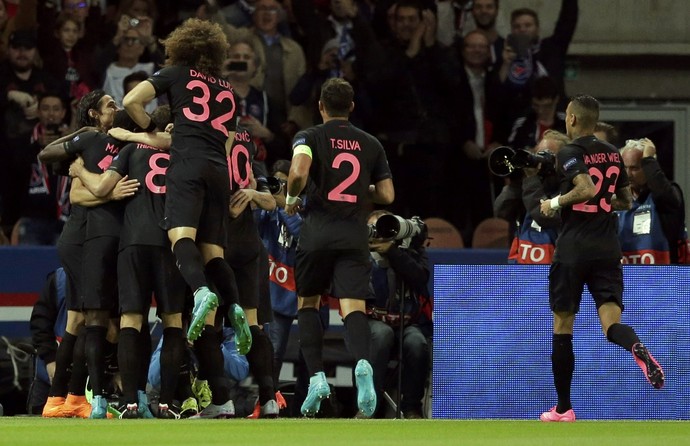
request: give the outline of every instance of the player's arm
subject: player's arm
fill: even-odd
[[[111,128],[108,132],[109,135],[119,140],[128,142],[141,143],[164,150],[169,150],[170,148],[172,139],[170,133],[166,132],[134,132],[121,128]]]
[[[123,176],[113,170],[108,170],[101,174],[96,174],[85,169],[81,157],[70,165],[70,176],[79,178],[88,191],[92,193],[97,198],[105,198],[114,190],[118,182],[123,179]],[[131,180],[135,182],[130,184],[139,186],[138,180]]]
[[[249,172],[251,189],[244,189],[250,191],[252,203],[259,208],[270,212],[276,208],[276,201],[274,196],[270,192],[266,186],[264,185],[259,188],[253,172],[251,169]]]
[[[83,127],[70,134],[57,139],[42,149],[38,155],[38,159],[43,163],[51,163],[61,161],[66,159],[70,156],[65,149],[65,142],[69,141],[79,134],[91,130],[95,130],[95,127]]]
[[[541,211],[544,215],[551,216],[555,215],[555,212],[562,207],[586,202],[593,198],[596,194],[596,187],[588,173],[580,173],[575,176],[572,181],[574,188],[565,194],[557,196],[549,200],[544,200],[541,204]]]
[[[145,110],[145,105],[156,97],[156,92],[155,88],[151,82],[147,80],[139,83],[123,98],[123,105],[126,111],[139,127],[148,132],[155,130],[155,125],[151,118]]]
[[[121,200],[132,196],[136,193],[139,184],[138,180],[130,180],[125,176],[118,181],[115,186],[109,194],[102,198],[97,197],[86,188],[78,177],[73,179],[70,191],[70,202],[74,204],[86,207],[92,207],[100,205],[112,200]]]
[[[228,137],[225,144],[225,149],[226,157],[230,156],[232,147],[233,147],[234,141],[234,140],[236,133],[235,131],[229,131],[228,133]]]
[[[629,185],[617,189],[614,196],[612,198],[611,202],[613,210],[629,210],[632,205],[632,193]]]
[[[286,205],[285,209],[288,215],[294,215],[297,211],[300,203],[299,196],[305,188],[309,174],[309,172],[312,162],[312,153],[310,148],[305,145],[298,145],[293,152],[293,156],[288,178],[287,189]]]
[[[374,184],[369,186],[369,194],[370,198],[373,202],[377,204],[386,205],[390,204],[394,201],[395,195],[394,189],[393,182],[391,178],[387,178],[377,182]]]

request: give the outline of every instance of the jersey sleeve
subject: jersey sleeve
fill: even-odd
[[[392,178],[392,173],[389,166],[384,150],[380,143],[376,140],[377,148],[377,155],[374,167],[372,174],[372,182],[375,183],[385,179]]]
[[[78,155],[84,152],[84,151],[88,145],[88,142],[90,138],[90,134],[88,133],[82,133],[73,137],[72,139],[64,143],[64,148],[65,152],[71,155]]]
[[[106,170],[113,171],[123,177],[127,175],[129,171],[129,159],[131,154],[136,148],[136,144],[128,144],[120,150],[118,154],[113,160],[111,164]]]
[[[173,83],[178,77],[178,67],[171,66],[162,69],[156,72],[147,79],[154,87],[157,96],[164,92],[168,90]]]
[[[315,145],[310,133],[306,129],[297,133],[293,139],[292,149],[293,153],[293,157],[295,154],[302,153],[307,154],[311,158],[313,158],[313,152]]]
[[[571,145],[567,145],[559,151],[557,156],[558,162],[558,167],[570,184],[572,184],[572,180],[579,174],[588,174],[588,169],[584,161],[583,150],[576,146]]]

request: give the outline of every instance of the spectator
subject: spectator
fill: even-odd
[[[122,106],[122,100],[124,96],[124,91],[123,82],[126,76],[139,71],[143,71],[149,75],[153,74],[156,69],[156,65],[152,62],[141,62],[141,58],[144,52],[144,47],[139,32],[132,28],[125,31],[117,50],[117,59],[109,65],[106,71],[103,89],[107,94],[111,95],[118,105]],[[157,100],[155,99],[147,103],[145,108],[147,112],[152,113],[158,105]]]
[[[489,42],[490,46],[491,64],[492,70],[498,71],[502,64],[502,54],[505,43],[505,38],[498,34],[496,27],[496,19],[498,15],[499,0],[473,0],[471,12],[475,23],[477,31],[485,35]]]
[[[423,217],[438,216],[443,212],[440,201],[443,192],[438,180],[441,176],[441,166],[446,164],[454,138],[451,125],[455,120],[456,107],[450,93],[457,84],[457,58],[447,49],[436,43],[436,18],[431,10],[425,9],[416,1],[404,0],[396,4],[394,37],[390,40],[382,42],[383,52],[381,60],[367,69],[371,70],[368,86],[374,104],[375,130],[385,148],[392,169],[399,178],[416,178],[416,182],[399,182],[394,208],[398,214],[417,214]]]
[[[503,62],[500,69],[500,75],[509,93],[513,96],[512,103],[509,109],[509,115],[514,118],[530,105],[530,88],[535,79],[545,76],[551,77],[556,84],[559,97],[562,100],[566,98],[563,78],[565,69],[565,58],[576,27],[578,16],[578,0],[562,0],[560,12],[555,26],[553,35],[542,39],[540,35],[539,18],[536,12],[528,8],[520,8],[511,12],[511,34],[507,38],[503,53]]]
[[[21,160],[26,158],[29,147],[30,136],[36,123],[37,113],[37,95],[49,91],[57,91],[57,82],[44,71],[36,67],[35,62],[37,53],[36,46],[36,35],[34,31],[16,31],[10,35],[8,59],[0,65],[0,110],[2,122],[0,129],[0,193],[3,203],[2,223],[9,229],[14,225],[19,216],[20,199],[21,195],[16,193],[15,187],[26,170],[21,168]]]
[[[446,216],[461,232],[464,240],[471,240],[474,228],[484,219],[492,216],[491,204],[495,196],[493,189],[494,180],[486,167],[486,158],[493,149],[501,144],[498,139],[499,113],[503,101],[501,93],[502,88],[497,74],[489,70],[490,64],[489,42],[485,35],[477,30],[467,34],[461,43],[462,68],[458,69],[458,86],[452,90],[456,96],[454,101],[458,109],[457,118],[457,132],[462,150],[454,151],[445,167],[445,189],[450,190],[456,187],[459,180],[455,173],[462,171],[461,180],[463,190],[474,190],[473,194],[458,194],[459,204],[448,210]]]
[[[418,233],[411,237],[401,240],[394,240],[378,238],[368,240],[372,261],[370,288],[372,294],[367,302],[371,335],[371,349],[376,387],[378,391],[382,390],[389,360],[400,351],[400,342],[402,341],[401,375],[402,379],[401,411],[405,419],[425,418],[422,411],[422,402],[431,365],[430,347],[427,340],[432,334],[432,303],[427,285],[430,274],[426,252],[424,245],[427,237],[426,229],[422,224]],[[369,216],[369,225],[375,224],[382,215],[393,215],[386,211],[374,211]],[[405,299],[402,314],[401,313],[400,299]],[[404,326],[400,340],[400,328],[401,320]]]
[[[508,139],[508,145],[516,149],[533,148],[543,136],[545,131],[552,129],[561,132],[565,132],[565,113],[557,110],[560,99],[555,82],[549,77],[542,77],[535,80],[532,86],[531,103],[531,108],[513,123],[511,133]]]
[[[263,165],[289,153],[289,139],[281,127],[286,123],[277,120],[272,101],[265,92],[251,84],[256,74],[260,63],[255,46],[255,42],[250,36],[243,34],[231,41],[228,60],[223,67],[223,75],[231,84],[238,100],[237,106],[241,124],[248,129],[257,147],[258,151],[255,161]]]
[[[259,61],[257,73],[252,81],[252,85],[261,90],[265,91],[269,99],[275,103],[276,118],[281,122],[290,122],[285,128],[291,138],[299,128],[307,127],[312,124],[308,110],[304,107],[293,107],[288,100],[289,95],[300,77],[306,70],[306,62],[303,50],[296,41],[279,33],[278,28],[282,12],[282,8],[276,0],[257,0],[253,17],[254,29],[254,41]],[[278,157],[286,158],[289,154],[274,154]]]
[[[80,30],[83,25],[69,12],[61,12],[55,22],[54,35],[41,43],[40,49],[46,69],[54,78],[61,82],[60,94],[64,97],[69,99],[69,103],[76,104],[81,97],[97,86],[97,77],[92,74],[92,52],[81,36]]]
[[[687,231],[685,225],[685,206],[682,192],[678,184],[668,179],[656,159],[657,153],[654,143],[646,138],[639,140],[628,140],[621,150],[621,154],[630,183],[633,196],[633,201],[631,209],[618,212],[618,234],[623,252],[623,263],[683,264],[688,262],[688,248]]]
[[[35,125],[30,138],[29,150],[23,153],[23,159],[20,164],[22,172],[21,180],[16,186],[18,191],[22,191],[18,226],[19,244],[55,245],[70,211],[69,200],[70,181],[68,177],[56,174],[47,166],[37,161],[37,156],[41,149],[58,138],[65,136],[71,132],[71,127],[65,122],[66,110],[63,98],[53,93],[45,93],[38,98],[38,114],[39,122]]]

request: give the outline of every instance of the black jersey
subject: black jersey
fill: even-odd
[[[90,172],[99,174],[106,171],[124,143],[102,132],[90,131],[79,134],[64,144],[65,151],[70,154],[81,155],[84,161],[84,167]],[[122,215],[124,206],[122,201],[111,201],[101,205],[89,208],[87,214],[86,240],[101,236],[119,236],[122,222]]]
[[[253,167],[254,159],[257,153],[257,149],[249,132],[244,128],[240,126],[237,130],[231,150],[228,156],[228,164],[230,183],[231,195],[237,192],[238,190],[247,188],[250,184],[250,179]],[[228,250],[234,250],[237,244],[241,244],[244,246],[257,244],[256,249],[259,250],[258,243],[261,243],[258,233],[258,228],[253,217],[251,206],[247,206],[241,214],[233,219],[231,217],[228,227]]]
[[[171,66],[154,73],[148,80],[152,83],[158,95],[167,93],[174,121],[174,128],[172,139],[171,153],[173,160],[178,156],[188,158],[205,158],[224,164],[226,159],[225,144],[230,131],[235,131],[237,110],[235,95],[229,83],[223,79],[207,75],[189,67]]]
[[[584,136],[563,147],[558,154],[558,168],[562,178],[560,193],[564,194],[574,188],[572,181],[578,174],[589,173],[596,188],[596,196],[585,203],[565,207],[561,210],[562,226],[556,245],[554,260],[565,263],[571,263],[599,259],[619,259],[622,255],[617,233],[617,217],[612,211],[611,199],[616,190],[628,185],[629,181],[620,154],[615,147],[592,136]]]
[[[370,185],[392,177],[383,147],[376,138],[354,126],[348,120],[338,119],[298,132],[293,141],[293,149],[303,145],[311,148],[312,158],[309,182],[306,189],[306,202],[304,212],[304,225],[300,235],[300,246],[306,249],[318,249],[327,246],[334,249],[354,249],[366,248],[368,237],[366,222],[370,201],[368,189]]]
[[[165,183],[165,175],[169,164],[170,154],[155,147],[140,143],[130,143],[122,149],[109,168],[123,177],[127,174],[130,179],[137,179],[141,185],[140,189],[126,204],[124,215],[124,222],[120,238],[120,250],[132,245],[146,245],[167,247],[169,243],[167,235],[160,225],[164,217],[166,188]]]
[[[70,214],[62,230],[58,243],[73,245],[83,245],[86,233],[86,220],[87,210],[83,207],[78,205],[72,204],[70,208]]]

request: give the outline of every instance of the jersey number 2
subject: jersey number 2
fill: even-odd
[[[338,201],[343,202],[356,203],[358,199],[357,195],[343,193],[343,191],[356,181],[360,172],[360,164],[358,159],[354,155],[347,153],[340,153],[333,159],[332,168],[337,169],[341,168],[342,163],[349,163],[352,167],[352,173],[328,193],[327,198],[332,201]]]

